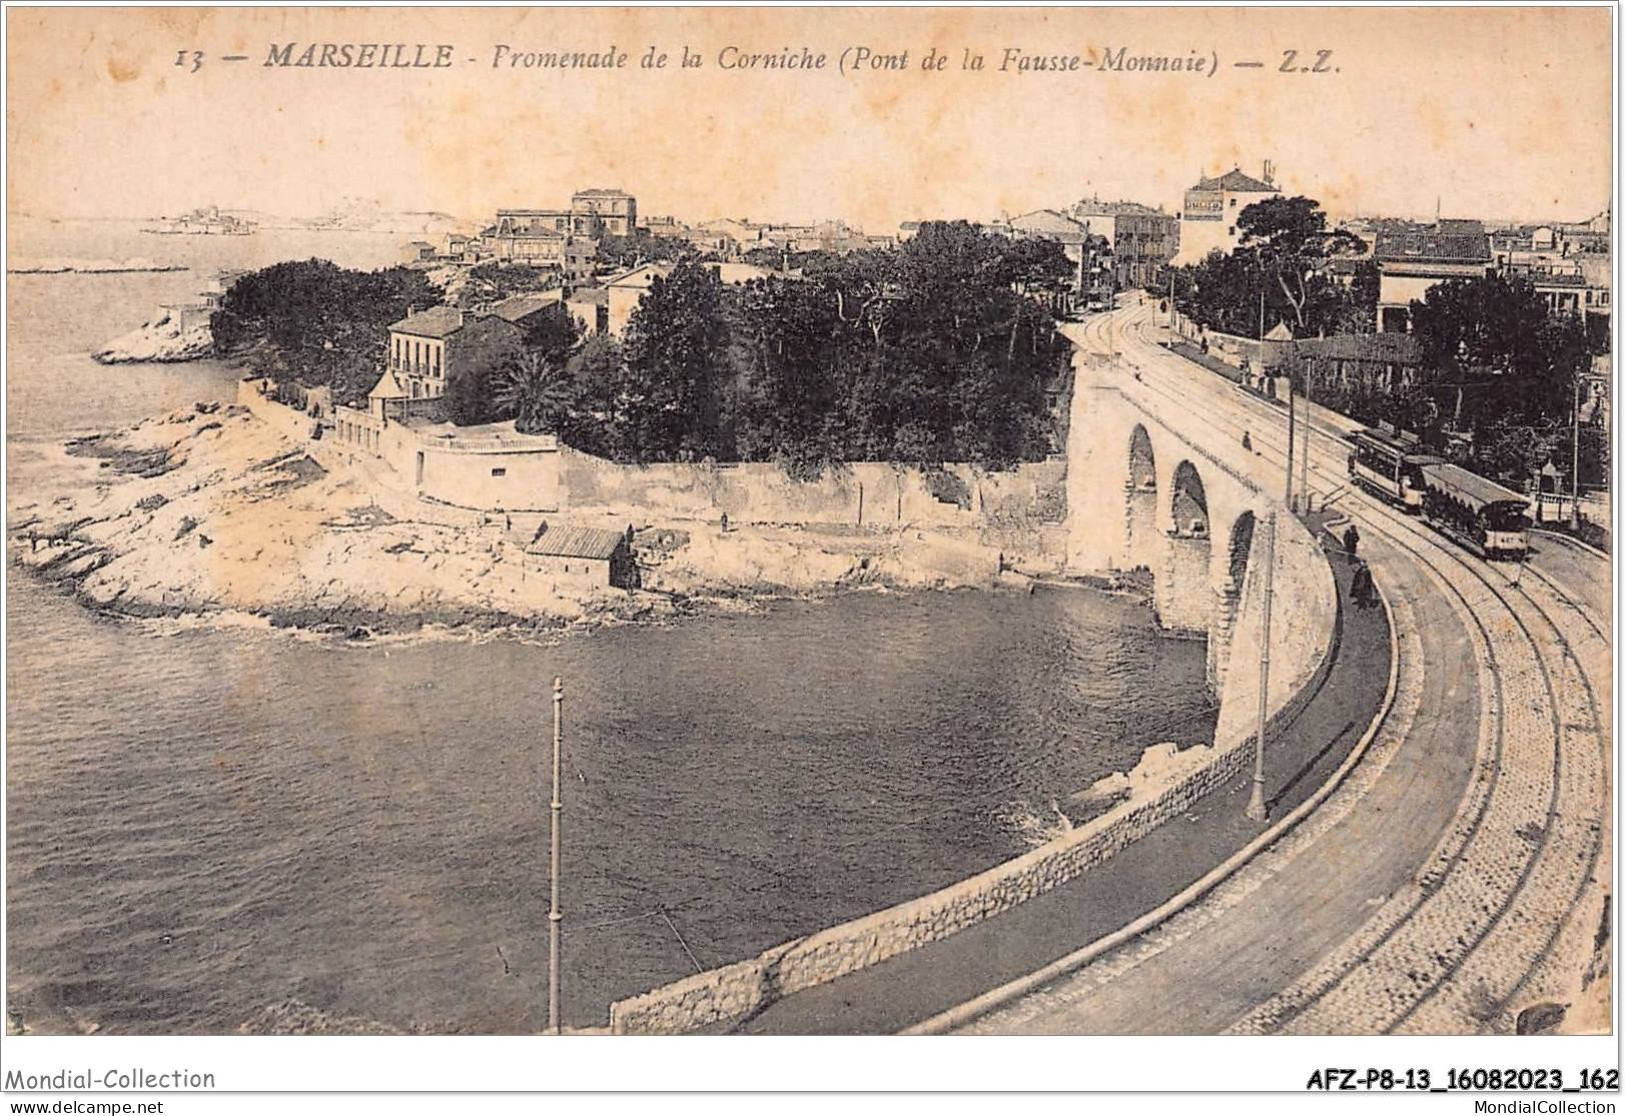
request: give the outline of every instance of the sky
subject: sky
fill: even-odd
[[[296,216],[325,212],[345,198],[374,198],[387,209],[438,210],[476,220],[503,206],[564,206],[579,187],[620,187],[637,195],[640,213],[787,221],[844,218],[874,233],[923,217],[993,218],[1099,195],[1176,208],[1199,175],[1274,163],[1280,185],[1343,213],[1580,220],[1606,207],[1612,192],[1611,10],[1590,9],[394,9],[7,9],[7,211],[47,216],[160,216],[210,204]],[[393,43],[450,45],[453,65],[443,68],[267,68],[271,43]],[[1125,47],[1129,56],[1205,57],[1209,72],[1001,72],[1006,52],[1099,61]],[[625,52],[624,70],[492,67],[499,43],[517,52]],[[824,70],[741,71],[718,66],[724,47],[751,54],[805,49],[827,57]],[[836,70],[857,49],[908,57],[907,69]],[[664,70],[639,65],[651,45],[669,57]],[[986,59],[982,71],[962,69],[966,49]],[[932,48],[948,59],[941,71],[921,66]],[[685,45],[704,64],[680,68]]]

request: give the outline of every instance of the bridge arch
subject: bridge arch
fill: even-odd
[[[1170,506],[1173,536],[1192,538],[1208,538],[1211,534],[1206,489],[1198,469],[1188,459],[1181,460],[1174,470]]]
[[[1231,526],[1227,556],[1226,579],[1223,588],[1226,595],[1238,602],[1245,582],[1256,525],[1254,513],[1250,510],[1243,510]]]
[[[1118,563],[1124,568],[1152,567],[1156,561],[1160,537],[1158,519],[1158,484],[1156,455],[1150,434],[1143,423],[1135,423],[1130,432],[1125,490],[1123,549]]]
[[[1175,467],[1168,485],[1167,518],[1169,529],[1164,540],[1162,562],[1154,568],[1158,616],[1165,627],[1187,631],[1208,632],[1216,618],[1216,598],[1213,588],[1214,545],[1211,536],[1207,491],[1199,470],[1189,459],[1181,459]]]
[[[1148,431],[1143,423],[1135,423],[1130,435],[1129,456],[1129,487],[1135,491],[1153,491],[1157,489],[1155,452]]]

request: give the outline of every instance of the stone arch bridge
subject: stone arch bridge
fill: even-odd
[[[1259,562],[1265,514],[1275,502],[1245,473],[1251,453],[1239,440],[1137,381],[1132,370],[1103,356],[1079,352],[1068,447],[1068,568],[1075,574],[1147,569],[1152,574],[1156,615],[1163,628],[1208,636],[1208,681],[1222,703],[1239,619],[1248,612],[1261,612],[1261,577],[1248,575]],[[1293,532],[1308,538],[1300,524],[1283,513],[1278,516],[1278,537]]]

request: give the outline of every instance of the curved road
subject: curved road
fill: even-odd
[[[1363,552],[1395,610],[1401,664],[1395,705],[1365,760],[1318,812],[1207,898],[1131,945],[966,1027],[980,1033],[1466,1033],[1513,1030],[1521,1009],[1540,1001],[1576,1002],[1589,963],[1608,884],[1610,650],[1607,576],[1594,557],[1553,536],[1536,537],[1540,551],[1527,568],[1487,563],[1444,540],[1424,525],[1346,485],[1346,418],[1316,408],[1310,488],[1360,524]],[[1111,363],[1128,395],[1194,410],[1238,441],[1248,431],[1255,451],[1246,471],[1269,491],[1282,491],[1286,443],[1285,412],[1157,345],[1150,310],[1142,304],[1069,328],[1082,360]]]

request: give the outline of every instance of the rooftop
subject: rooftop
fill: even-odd
[[[1389,332],[1369,334],[1338,334],[1324,338],[1311,338],[1298,341],[1294,347],[1295,355],[1317,359],[1346,360],[1368,360],[1406,365],[1420,363],[1419,345],[1412,334]]]
[[[1010,219],[1007,223],[1010,229],[1027,232],[1036,232],[1064,238],[1071,237],[1082,239],[1088,236],[1090,231],[1086,225],[1061,212],[1051,209],[1040,209]]]
[[[425,310],[414,312],[389,326],[390,331],[431,338],[444,338],[461,329],[464,323],[462,311],[446,306],[436,306]]]
[[[408,397],[408,392],[401,384],[392,371],[386,370],[369,394],[369,399],[398,399]]]
[[[1141,203],[1129,201],[1102,201],[1098,198],[1082,199],[1072,207],[1072,213],[1077,216],[1125,216],[1130,215],[1153,216],[1170,216],[1159,209],[1154,209]]]
[[[1481,506],[1498,503],[1513,502],[1525,506],[1529,502],[1523,495],[1453,464],[1439,463],[1423,465],[1423,473],[1430,487],[1439,489],[1472,505]]]
[[[515,295],[491,307],[491,313],[507,322],[516,323],[538,312],[561,303],[563,299],[563,289],[556,288],[545,292]]]
[[[1476,221],[1444,220],[1435,225],[1378,232],[1374,254],[1380,260],[1427,259],[1467,262],[1482,262],[1491,259],[1489,241],[1481,223]]]
[[[1201,178],[1195,189],[1207,190],[1218,189],[1236,193],[1280,193],[1279,188],[1245,174],[1238,168],[1215,178]]]
[[[526,548],[527,553],[535,555],[610,560],[626,541],[626,536],[622,532],[608,529],[571,526],[549,527],[545,525],[543,529]]]

